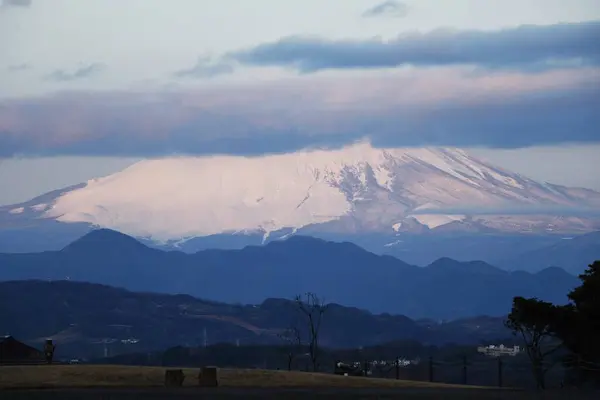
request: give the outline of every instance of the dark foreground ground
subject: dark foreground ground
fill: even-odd
[[[567,399],[571,400],[582,399],[600,399],[600,392],[584,392],[573,390],[564,390],[539,393],[529,391],[460,389],[416,388],[355,388],[351,389],[333,388],[227,388],[179,388],[175,389],[157,388],[101,388],[85,389],[81,388],[73,389],[44,389],[38,390],[30,389],[8,390],[0,391],[0,400],[22,400],[63,399],[67,400],[80,399],[124,400],[129,399],[258,399],[328,399],[332,398],[355,399],[460,399],[512,399],[516,400],[543,399]]]

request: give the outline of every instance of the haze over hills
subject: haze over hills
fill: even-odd
[[[163,349],[177,345],[203,345],[202,331],[206,328],[208,344],[222,343],[261,344],[281,344],[279,334],[293,324],[297,306],[289,299],[267,299],[255,305],[228,304],[199,299],[191,296],[133,292],[109,286],[68,281],[47,282],[41,281],[0,282],[0,333],[9,333],[20,339],[39,344],[51,336],[62,352],[69,348],[80,356],[94,351],[101,353],[103,341],[109,340],[113,347],[121,345],[126,352]],[[406,339],[417,339],[423,343],[443,344],[448,342],[476,344],[483,340],[490,340],[507,337],[509,333],[502,324],[503,318],[482,317],[443,323],[413,320],[401,315],[373,314],[361,309],[331,303],[323,320],[320,342],[323,346],[340,348],[365,346]],[[139,342],[122,345],[121,340],[126,341],[134,337]],[[296,326],[304,331],[306,326]]]
[[[276,241],[263,246],[250,246],[240,250],[207,250],[192,254],[173,251],[167,252],[147,247],[131,237],[109,230],[95,230],[60,251],[28,254],[0,254],[0,280],[18,280],[31,279],[84,281],[122,287],[130,290],[166,293],[183,293],[223,302],[259,303],[268,298],[291,298],[300,293],[315,292],[332,302],[364,308],[370,311],[401,314],[416,318],[452,319],[482,315],[504,315],[509,311],[512,299],[516,295],[537,297],[560,304],[567,302],[566,293],[578,284],[577,278],[558,268],[547,269],[535,274],[520,271],[508,272],[491,266],[483,262],[459,262],[449,259],[441,259],[424,268],[410,265],[390,256],[378,256],[350,243],[335,243],[309,237],[296,236],[284,241]]]
[[[550,266],[559,266],[574,274],[579,274],[583,272],[582,265],[589,265],[594,261],[600,259],[600,232],[594,232],[574,237],[566,237],[550,245],[518,254],[510,256],[499,262],[498,265],[506,269],[515,270],[539,271]]]

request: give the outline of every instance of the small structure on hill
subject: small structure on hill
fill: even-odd
[[[219,386],[218,368],[213,366],[208,366],[206,367],[202,367],[198,376],[199,385],[205,387],[215,387]]]
[[[39,350],[19,341],[12,336],[8,335],[9,336],[0,336],[0,364],[38,364],[44,362],[44,354]]]
[[[166,370],[165,373],[165,386],[168,387],[178,387],[182,386],[185,379],[185,376],[182,369],[177,369],[175,370]]]

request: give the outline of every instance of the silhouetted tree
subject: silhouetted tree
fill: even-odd
[[[556,322],[556,334],[562,341],[571,354],[566,361],[566,366],[572,370],[580,382],[592,380],[600,384],[600,345],[599,341],[600,335],[600,261],[596,261],[589,265],[585,272],[579,276],[582,283],[567,295],[573,304],[563,307],[564,312],[561,319]]]
[[[564,363],[570,373],[568,377],[578,382],[593,381],[600,385],[600,315],[600,261],[595,261],[579,277],[582,283],[568,294],[571,303],[563,306],[558,306],[536,299],[514,298],[512,310],[505,324],[516,334],[521,334],[524,340],[527,353],[532,362],[534,376],[539,388],[544,388],[544,376],[548,369],[553,365],[556,360],[548,360],[549,356],[560,348],[564,348],[569,354],[563,358]]]
[[[545,389],[545,376],[548,371],[556,362],[548,357],[554,353],[561,347],[562,343],[556,339],[555,327],[554,323],[558,312],[557,307],[550,303],[531,298],[515,297],[513,300],[512,310],[507,319],[505,325],[516,335],[520,335],[523,340],[525,349],[532,365],[532,370],[538,389]]]
[[[304,297],[300,295],[296,296],[295,301],[299,311],[304,318],[304,322],[306,323],[308,332],[308,348],[313,370],[315,372],[319,370],[319,337],[323,315],[327,309],[327,305],[316,294],[308,292]]]

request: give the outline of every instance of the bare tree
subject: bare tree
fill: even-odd
[[[316,294],[309,292],[304,295],[305,296],[297,295],[295,299],[296,304],[307,326],[308,334],[308,348],[313,370],[315,372],[319,370],[319,358],[320,354],[319,341],[319,336],[323,315],[327,308],[323,300],[319,298]]]
[[[302,339],[300,331],[297,325],[292,325],[277,336],[286,344],[286,353],[288,366],[288,370],[291,371],[294,359],[298,353],[302,348]]]

